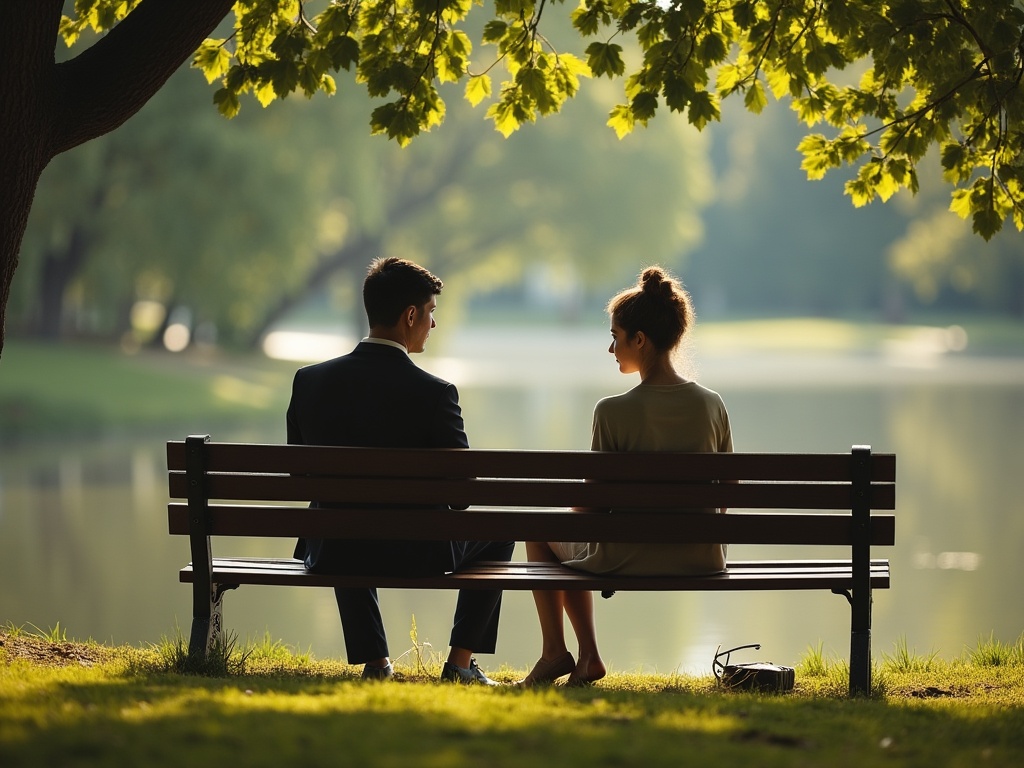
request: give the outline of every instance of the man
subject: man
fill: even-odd
[[[456,387],[418,368],[408,355],[422,352],[434,323],[433,312],[444,283],[425,269],[407,260],[387,258],[373,261],[363,285],[363,301],[371,331],[350,354],[300,369],[295,376],[287,417],[288,443],[406,448],[468,448]],[[449,572],[478,560],[510,561],[515,542],[428,542],[301,539],[294,553],[312,572],[430,574]],[[442,671],[442,681],[495,685],[477,665],[472,652],[494,653],[502,592],[486,590],[462,590],[459,595],[450,641],[450,652]],[[364,663],[363,678],[387,679],[393,672],[376,589],[340,589],[335,590],[343,627],[349,664]]]

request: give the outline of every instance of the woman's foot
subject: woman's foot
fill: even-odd
[[[571,654],[567,650],[563,655],[551,660],[541,658],[526,677],[515,684],[519,687],[531,687],[538,684],[550,683],[561,677],[571,673],[576,669],[576,664]]]
[[[575,666],[565,684],[568,687],[581,687],[589,685],[606,676],[606,669],[604,664],[600,657],[581,657],[579,661]]]

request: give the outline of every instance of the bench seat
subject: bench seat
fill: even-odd
[[[291,586],[402,588],[413,589],[456,589],[471,588],[513,590],[554,589],[585,589],[599,591],[719,591],[824,589],[845,591],[853,588],[852,563],[842,560],[778,560],[730,561],[727,572],[713,575],[653,577],[594,575],[552,563],[528,562],[485,562],[440,576],[400,577],[318,574],[307,571],[302,562],[294,559],[262,558],[228,558],[214,557],[212,573],[214,582],[223,585],[253,584]],[[889,561],[875,558],[870,565],[872,589],[884,589],[890,586]],[[180,571],[180,582],[190,583],[194,580],[191,564]]]

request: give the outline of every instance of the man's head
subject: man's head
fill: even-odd
[[[436,302],[434,297],[442,292],[443,282],[424,268],[410,261],[394,257],[376,259],[371,263],[363,288],[363,299],[369,325],[374,334],[391,338],[394,331],[402,338],[395,339],[405,344],[411,353],[422,351],[426,336],[433,325],[432,312]]]

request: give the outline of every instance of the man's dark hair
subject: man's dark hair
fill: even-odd
[[[424,268],[410,261],[396,257],[377,258],[370,264],[363,288],[363,299],[369,327],[389,327],[394,325],[409,306],[423,307],[430,301],[431,297],[440,293],[444,282]]]

